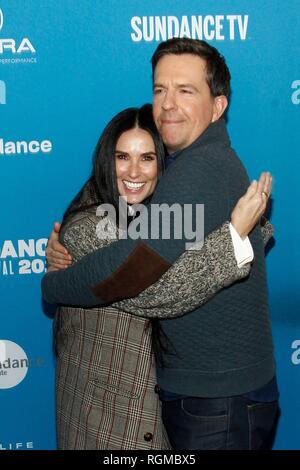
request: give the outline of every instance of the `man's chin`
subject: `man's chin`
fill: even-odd
[[[179,139],[178,132],[174,131],[173,132],[162,131],[160,134],[164,143],[167,148],[169,152],[174,152],[179,149],[181,148],[181,140]]]
[[[173,140],[169,141],[166,141],[163,139],[165,145],[167,149],[169,154],[172,153],[173,153],[181,149],[180,143]]]

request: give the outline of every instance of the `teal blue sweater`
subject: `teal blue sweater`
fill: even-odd
[[[263,244],[259,230],[254,230],[251,239],[255,255],[255,261],[250,275],[245,281],[237,283],[220,292],[204,306],[180,318],[160,321],[175,350],[165,355],[166,366],[158,371],[158,379],[163,389],[182,394],[200,396],[228,396],[245,393],[259,388],[272,379],[274,372],[273,350],[268,313]],[[171,239],[122,240],[87,256],[67,270],[47,274],[42,281],[43,296],[48,302],[82,306],[95,306],[134,296],[156,281],[185,249],[186,238],[177,239],[171,230]],[[205,216],[204,235],[208,234],[230,217],[231,211],[237,200],[245,191],[249,183],[244,167],[231,148],[224,121],[214,123],[189,147],[181,151],[177,159],[167,170],[161,179],[152,199],[151,204],[182,204],[205,204]],[[148,223],[151,230],[150,217]]]

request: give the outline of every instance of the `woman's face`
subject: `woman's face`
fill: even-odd
[[[157,182],[157,157],[153,140],[149,133],[139,128],[134,128],[122,133],[117,142],[115,155],[117,183],[119,194],[127,199],[127,203],[132,204],[140,203],[154,192]]]

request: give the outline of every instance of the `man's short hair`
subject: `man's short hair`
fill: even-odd
[[[198,56],[206,62],[207,74],[207,82],[211,93],[214,97],[222,95],[229,96],[230,92],[230,73],[224,58],[216,48],[201,40],[186,38],[173,38],[159,44],[153,55],[151,60],[152,66],[153,80],[156,66],[160,59],[166,55],[174,54],[175,55],[190,54]]]

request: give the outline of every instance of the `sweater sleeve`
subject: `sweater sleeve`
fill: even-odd
[[[179,316],[191,311],[203,305],[221,289],[247,276],[251,268],[250,263],[240,268],[237,265],[229,228],[229,222],[226,222],[206,237],[202,249],[185,251],[170,268],[159,280],[136,297],[118,302],[112,305],[135,315],[151,318],[169,318]],[[263,240],[266,245],[273,234],[273,227],[265,218],[261,226]]]
[[[117,302],[113,306],[139,316],[165,318],[180,316],[197,308],[204,304],[221,289],[247,276],[250,271],[250,263],[238,269],[235,257],[228,221],[205,238],[202,250],[191,250],[185,251],[157,282],[145,290],[136,297]]]
[[[261,219],[261,226],[263,242],[265,247],[273,236],[274,234],[274,228],[272,224],[263,216]]]
[[[119,241],[87,255],[68,269],[55,272],[46,273],[42,281],[42,290],[45,300],[51,303],[57,303],[87,307],[106,304],[136,296],[159,279],[185,250],[186,244],[192,241],[184,230],[179,238],[174,228],[166,239],[161,232],[158,237],[140,237],[136,240],[133,236]],[[226,220],[228,212],[226,204],[226,190],[220,181],[212,187],[211,180],[216,177],[211,173],[212,169],[201,160],[190,159],[188,164],[184,161],[174,163],[161,179],[151,203],[151,207],[163,207],[171,208],[175,206],[183,212],[188,205],[190,213],[197,214],[197,205],[204,204],[205,213],[218,215],[215,217],[205,217],[204,235],[211,232]],[[149,211],[144,220],[144,226],[152,235],[153,219]],[[135,220],[136,225],[140,222]]]
[[[205,238],[202,249],[185,251],[171,267],[159,280],[136,297],[117,302],[113,306],[133,314],[149,318],[169,318],[182,315],[199,307],[205,303],[221,289],[247,276],[250,270],[250,264],[238,269],[235,257],[229,227],[228,221],[219,228],[215,230]],[[116,241],[117,234],[115,226],[106,219],[101,220],[95,216],[85,215],[67,226],[63,233],[62,240],[75,261],[77,261],[92,251]],[[265,245],[273,232],[273,227],[266,219],[262,226],[262,233]]]
[[[248,275],[251,265],[239,269],[235,258],[228,221],[205,238],[202,250],[189,250],[184,252],[165,274],[153,285],[149,287],[135,298],[125,300],[112,305],[115,307],[140,316],[166,318],[179,316],[200,306],[207,301],[220,289]],[[101,247],[116,241],[118,235],[116,227],[106,218],[101,219],[93,215],[86,214],[80,216],[65,227],[61,236],[61,240],[72,256],[75,263],[89,253]]]

